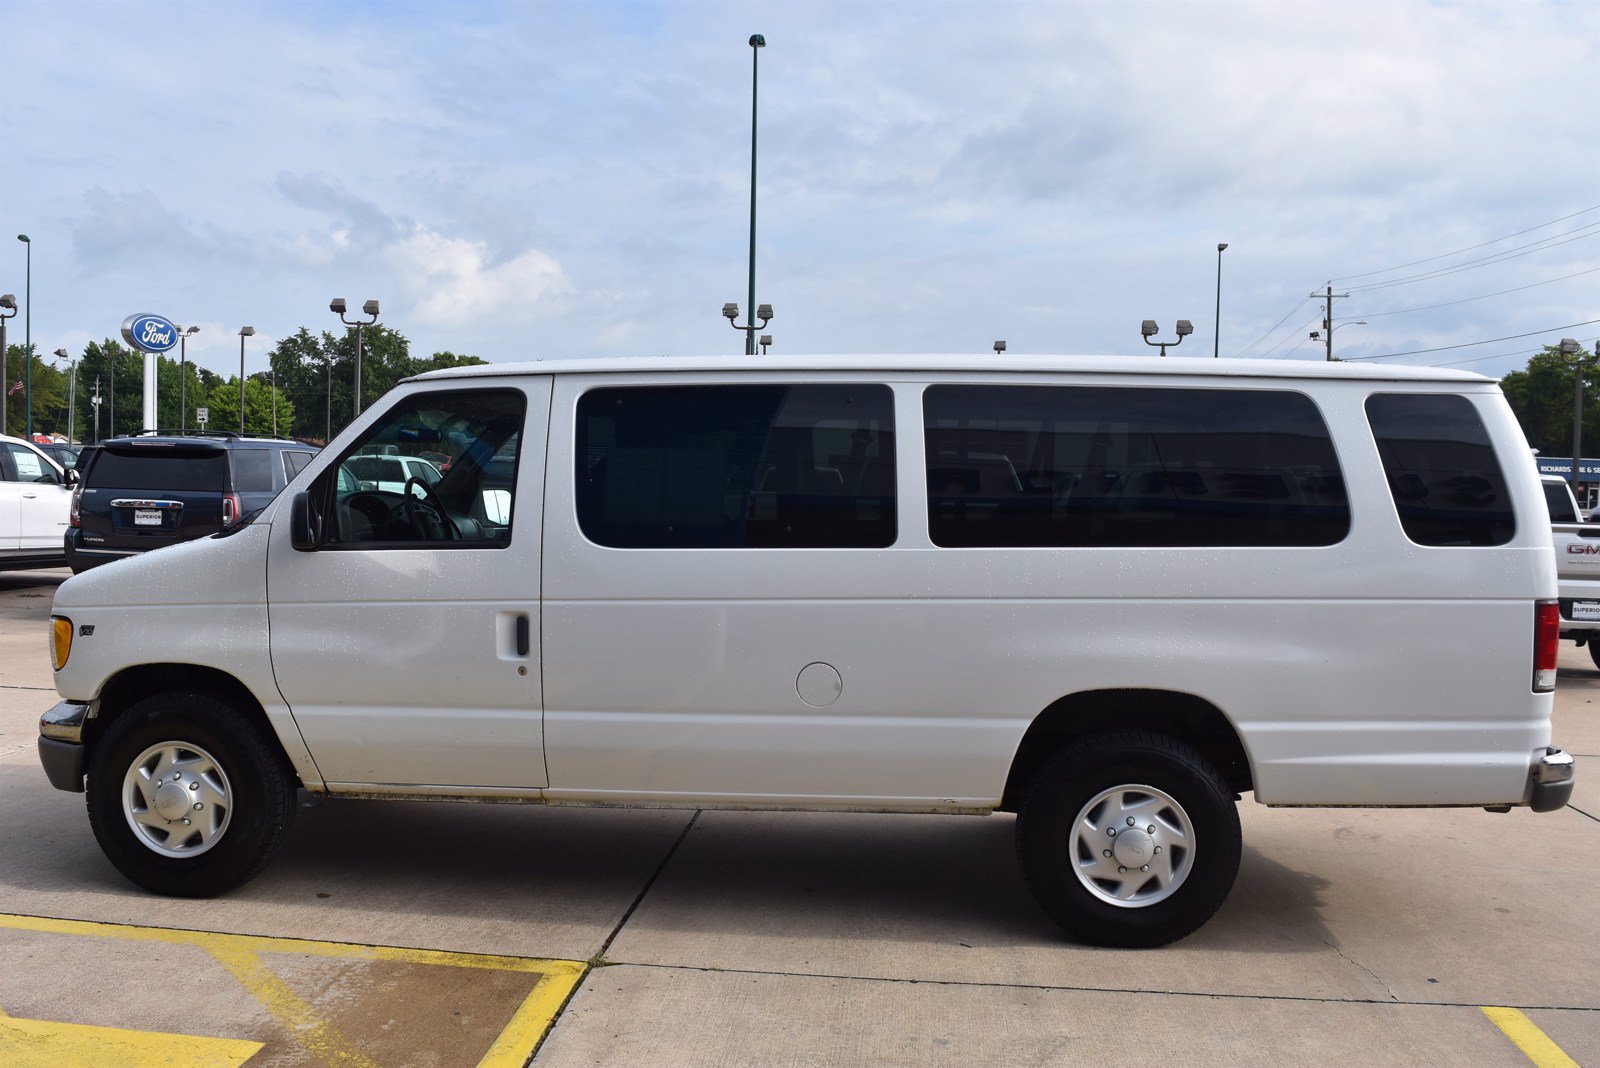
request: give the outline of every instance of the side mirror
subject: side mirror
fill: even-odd
[[[81,481],[81,477],[76,468],[70,468],[65,471],[63,482],[67,487],[75,486]]]
[[[304,552],[315,551],[318,547],[318,540],[311,513],[309,492],[299,492],[292,498],[290,506],[290,533],[291,545],[295,550]]]

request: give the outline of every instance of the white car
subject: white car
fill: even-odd
[[[20,438],[0,435],[0,570],[66,566],[64,538],[69,522],[72,494],[63,469],[40,448]]]
[[[40,756],[52,785],[82,792],[101,848],[131,881],[162,894],[220,893],[256,875],[284,838],[300,787],[317,794],[627,806],[1016,815],[1018,859],[1038,902],[1068,933],[1098,944],[1152,947],[1204,924],[1230,892],[1243,848],[1236,798],[1274,806],[1562,808],[1573,791],[1573,757],[1549,744],[1560,620],[1548,514],[1534,462],[1497,382],[1465,371],[1346,363],[1132,358],[879,356],[575,360],[451,369],[402,382],[347,428],[252,523],[69,579],[53,603],[57,704],[41,720]],[[347,471],[396,448],[446,445],[454,458],[441,478],[349,489]],[[1393,908],[1427,907],[1425,879]]]
[[[430,487],[442,478],[440,470],[429,461],[411,456],[359,454],[344,460],[344,465],[363,488],[401,494],[406,482],[412,478],[419,478]]]

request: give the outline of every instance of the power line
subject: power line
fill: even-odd
[[[1237,354],[1242,357],[1246,355],[1269,336],[1278,330],[1309,298],[1303,298],[1286,313],[1280,320],[1244,349]]]
[[[1367,360],[1451,350],[1532,336],[1596,323],[1600,323],[1600,318],[1576,323],[1554,326],[1521,334],[1479,341],[1425,349],[1375,355],[1341,358],[1346,361]]]
[[[1455,273],[1477,267],[1501,262],[1589,237],[1600,236],[1600,221],[1545,239],[1451,267],[1434,270],[1379,283],[1374,283],[1351,288],[1351,292],[1368,292]],[[1554,237],[1566,237],[1566,240],[1555,240]]]
[[[1319,311],[1313,318],[1308,320],[1295,330],[1291,332],[1271,347],[1263,352],[1259,358],[1266,358],[1297,335],[1302,333],[1311,325],[1321,320],[1322,315]],[[1309,340],[1308,337],[1302,340]]]
[[[1385,273],[1472,251],[1541,229],[1600,209],[1600,205],[1596,205],[1524,230],[1459,250],[1379,270],[1335,278],[1330,281],[1343,281]]]
[[[1512,356],[1523,355],[1529,355],[1542,352],[1544,348],[1536,348],[1524,350],[1518,350],[1487,356],[1477,357],[1465,360],[1423,365],[1435,367],[1445,367],[1458,366]],[[1580,344],[1587,344],[1598,339],[1596,338],[1580,339]]]
[[[1593,273],[1600,272],[1600,266],[1558,277],[1506,290],[1433,305],[1406,308],[1383,312],[1353,313],[1342,321],[1363,317],[1370,318],[1389,316],[1448,307],[1496,296],[1504,295]]]

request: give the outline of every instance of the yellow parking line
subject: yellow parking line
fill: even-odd
[[[1579,1068],[1578,1064],[1562,1050],[1522,1012],[1514,1008],[1484,1006],[1480,1009],[1537,1068]]]
[[[541,974],[553,977],[565,975],[581,976],[587,966],[581,961],[521,957],[393,947],[263,936],[256,936],[27,916],[0,913],[0,928],[194,946],[209,950],[214,947],[255,952],[299,952],[318,956],[364,960],[376,960]]]
[[[522,973],[538,976],[532,989],[497,1037],[480,1064],[484,1068],[520,1068],[552,1024],[557,1013],[587,972],[587,963],[579,961],[404,948],[151,927],[0,913],[0,929],[191,946],[201,949],[219,961],[305,1049],[329,1063],[378,1068],[261,963],[259,953],[298,953],[331,958],[431,965]],[[128,1063],[148,1063],[150,1057]]]
[[[297,1044],[326,1063],[361,1068],[381,1068],[378,1064],[360,1052],[285,983],[264,966],[255,952],[231,948],[210,947],[209,951],[285,1029]]]
[[[153,1032],[5,1017],[0,1020],[0,1062],[11,1068],[102,1068],[106,1065],[160,1065],[172,1068],[234,1068],[244,1064],[264,1046],[261,1042]]]

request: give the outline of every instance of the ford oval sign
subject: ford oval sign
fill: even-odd
[[[123,339],[137,350],[149,353],[167,352],[178,345],[178,330],[175,324],[161,316],[147,313],[143,313],[130,316],[122,322],[121,332]]]

